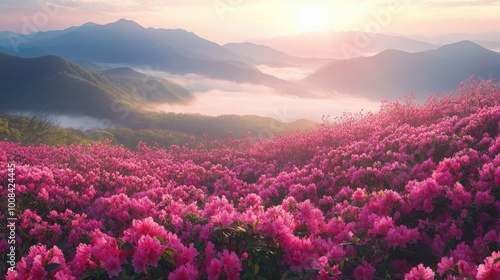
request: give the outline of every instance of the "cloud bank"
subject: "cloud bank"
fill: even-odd
[[[255,115],[273,118],[285,122],[290,122],[300,119],[307,119],[320,122],[323,115],[338,116],[345,112],[378,111],[381,103],[344,95],[318,92],[311,98],[304,98],[277,93],[274,89],[264,86],[248,84],[239,84],[232,82],[204,78],[193,74],[183,76],[164,76],[164,78],[174,81],[182,85],[195,94],[196,98],[188,105],[161,104],[148,107],[149,110],[182,113],[197,113],[205,115],[216,116],[228,114],[247,115]]]

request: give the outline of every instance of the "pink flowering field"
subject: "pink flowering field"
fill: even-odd
[[[1,205],[7,205],[8,164],[16,164],[17,262],[16,269],[7,273],[7,279],[362,279],[500,279],[500,88],[494,80],[478,82],[471,77],[453,93],[430,96],[425,106],[416,104],[410,99],[383,103],[379,113],[348,114],[332,120],[327,118],[315,131],[289,134],[270,140],[255,141],[251,139],[210,141],[196,140],[181,147],[173,146],[167,149],[139,144],[134,152],[105,142],[85,146],[23,146],[5,141],[0,142],[0,177]],[[4,221],[0,245],[2,274],[7,272],[8,230]],[[2,208],[1,219],[6,221],[7,213]]]

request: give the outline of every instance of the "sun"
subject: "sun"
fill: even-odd
[[[298,27],[301,32],[311,32],[326,28],[327,18],[324,10],[318,7],[314,7],[303,7],[298,11],[297,18],[297,23]]]

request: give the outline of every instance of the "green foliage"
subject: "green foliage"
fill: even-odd
[[[20,140],[21,135],[18,129],[13,128],[9,128],[9,124],[8,120],[0,118],[0,140],[2,140],[5,138],[10,139],[8,140],[16,142]]]
[[[151,266],[147,268],[147,273],[142,272],[137,274],[132,263],[132,256],[129,256],[126,263],[121,265],[122,269],[118,276],[111,278],[114,279],[119,279],[140,280],[144,279],[151,280],[159,280],[166,279],[165,276],[174,271],[177,265],[174,260],[175,255],[179,253],[175,249],[167,247],[159,259],[157,268]],[[106,271],[104,268],[100,268],[89,271],[79,279],[82,280],[105,279],[111,279]],[[129,243],[122,243],[120,246],[120,250],[126,250],[133,246]],[[161,237],[157,237],[162,244],[166,243]]]
[[[90,131],[86,133],[89,139],[96,141],[103,141],[106,139],[112,140],[113,143],[119,144],[131,149],[135,149],[139,142],[143,142],[149,145],[153,145],[157,144],[163,147],[168,147],[171,145],[181,145],[189,141],[189,135],[179,132],[167,130],[154,129],[146,129],[134,130],[127,128],[113,128],[106,130],[100,130]]]
[[[130,119],[126,126],[136,129],[164,129],[181,132],[200,137],[207,133],[212,139],[224,139],[230,136],[239,139],[247,137],[249,132],[252,137],[266,138],[300,129],[302,131],[315,128],[315,123],[307,121],[288,123],[281,122],[271,118],[255,116],[224,115],[216,117],[206,116],[199,114],[183,114],[160,112],[161,113],[151,112],[137,112],[131,114]]]
[[[9,141],[16,142],[20,142],[25,145],[35,144],[36,145],[42,144],[51,145],[86,144],[91,142],[82,132],[74,129],[66,129],[59,127],[50,121],[47,115],[39,113],[36,113],[29,116],[12,115],[4,112],[0,112],[0,138],[8,138]]]
[[[289,269],[281,264],[284,254],[277,241],[269,237],[265,237],[262,233],[257,230],[258,222],[252,224],[248,224],[238,221],[228,226],[220,226],[216,228],[210,237],[210,240],[216,247],[220,251],[227,249],[231,252],[235,252],[242,261],[242,266],[243,270],[241,274],[241,279],[287,279],[286,274]],[[244,253],[248,254],[247,258],[242,258]]]
[[[47,273],[51,273],[53,271],[57,269],[61,266],[59,263],[50,263],[45,266],[45,269]]]

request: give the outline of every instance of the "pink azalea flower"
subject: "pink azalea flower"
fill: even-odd
[[[234,280],[239,279],[239,273],[242,269],[241,261],[238,257],[234,252],[229,253],[228,249],[224,249],[222,256],[222,260],[224,268],[224,270],[228,278],[228,280]]]
[[[460,260],[457,262],[457,266],[459,271],[461,275],[465,277],[474,278],[477,274],[477,267],[475,264],[468,262],[464,260]]]
[[[394,247],[398,246],[402,247],[406,247],[406,244],[409,242],[418,240],[419,236],[419,234],[418,229],[409,229],[405,226],[398,226],[398,227],[390,229],[387,234],[386,240],[389,246]]]
[[[104,262],[103,267],[107,272],[109,276],[109,277],[113,277],[118,276],[121,271],[122,271],[121,264],[120,260],[117,258],[110,258],[105,261]]]
[[[36,280],[40,280],[45,279],[45,278],[48,274],[44,267],[42,263],[42,256],[38,255],[34,257],[33,262],[31,265],[31,272],[30,270],[31,279]]]
[[[355,269],[353,274],[356,278],[356,280],[371,280],[373,276],[376,271],[374,267],[370,264],[365,261]]]
[[[136,273],[140,273],[142,272],[147,273],[148,266],[157,267],[159,261],[161,256],[166,248],[166,245],[161,245],[160,241],[156,238],[148,235],[144,235],[140,237],[140,238],[135,252],[133,256],[132,262]]]
[[[455,265],[453,257],[447,258],[448,257],[443,257],[438,265],[438,267],[437,271],[442,278],[446,273],[447,271],[452,270],[453,270]]]
[[[407,280],[434,280],[435,274],[430,268],[426,267],[425,267],[421,264],[417,265],[419,266],[413,268],[410,272],[406,274],[404,279]]]
[[[187,264],[179,267],[176,270],[169,274],[168,279],[169,280],[193,280],[198,278],[199,274],[196,268],[191,264]]]
[[[479,265],[476,278],[478,279],[476,280],[495,280],[500,279],[500,261],[496,261],[500,256],[500,252],[493,252],[492,255],[486,258],[484,263],[480,265]]]
[[[212,259],[206,269],[208,274],[208,280],[217,280],[221,274],[223,267],[223,262],[220,260],[216,259]]]

